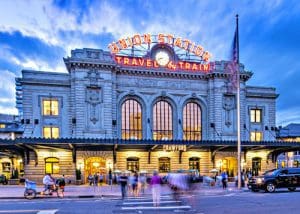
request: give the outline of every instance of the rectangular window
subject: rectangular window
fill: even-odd
[[[58,116],[58,100],[52,99],[45,99],[42,104],[43,108],[43,115],[54,116]]]
[[[57,127],[44,127],[43,130],[43,137],[46,138],[59,138],[59,128]]]
[[[262,141],[262,132],[256,131],[251,131],[250,136],[250,141]]]
[[[262,119],[262,110],[260,109],[251,109],[250,112],[250,122],[253,123],[261,123]]]
[[[0,128],[3,129],[6,127],[5,124],[0,124]]]

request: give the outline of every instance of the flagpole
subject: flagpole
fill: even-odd
[[[242,188],[241,187],[241,144],[240,125],[240,83],[239,64],[239,39],[238,20],[238,13],[236,16],[236,25],[237,41],[236,39],[237,45],[237,67],[236,65],[237,73],[236,71],[237,79],[237,148],[238,174],[238,189]]]

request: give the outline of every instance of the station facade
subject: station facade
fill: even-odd
[[[209,61],[210,54],[192,42],[187,44],[188,50],[184,48],[184,41],[180,42],[175,38],[170,42],[167,36],[163,34],[163,43],[158,35],[155,42],[149,40],[144,52],[129,46],[120,40],[110,45],[110,52],[98,49],[73,49],[69,57],[64,58],[68,73],[22,70],[22,77],[16,79],[17,106],[24,131],[18,147],[24,149],[22,157],[24,176],[40,182],[45,173],[61,174],[75,181],[75,172],[80,174],[84,183],[89,174],[100,173],[107,174],[109,170],[116,171],[150,171],[157,170],[163,174],[170,171],[196,169],[202,174],[208,174],[214,168],[220,171],[227,170],[230,176],[237,175],[237,158],[236,147],[231,144],[237,140],[237,119],[236,96],[230,78],[230,61]],[[242,168],[251,170],[256,174],[276,166],[270,159],[268,147],[258,149],[257,142],[275,141],[276,101],[277,96],[275,88],[269,87],[250,86],[246,83],[252,76],[252,72],[246,70],[243,64],[239,64],[238,69],[240,74],[241,140],[251,147],[247,151],[242,149]],[[131,41],[140,46],[145,45],[134,36]],[[125,47],[131,52],[126,54]],[[195,49],[191,49],[192,43]]]

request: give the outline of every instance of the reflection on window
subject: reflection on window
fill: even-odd
[[[127,170],[132,172],[136,172],[139,171],[139,158],[135,157],[129,157],[131,158],[127,158]]]
[[[43,102],[42,107],[43,105],[43,115],[57,116],[58,114],[58,100],[52,99],[44,99]]]
[[[250,136],[250,141],[262,141],[262,132],[256,131],[251,131]]]
[[[172,126],[173,128],[172,121],[172,110],[171,106],[168,102],[164,101],[159,101],[154,105],[153,110],[153,139],[156,140],[168,140],[172,139],[173,135]]]
[[[250,112],[250,122],[255,123],[261,123],[262,117],[261,119],[262,114],[262,110],[260,109],[251,109]]]
[[[1,129],[6,127],[5,124],[0,124],[0,127]]]
[[[49,173],[52,174],[59,174],[59,162],[58,158],[52,157],[48,157],[50,158],[46,158],[45,161],[45,174]]]
[[[201,140],[201,110],[199,105],[193,102],[191,102],[186,104],[183,110],[183,135],[184,133],[183,139],[186,140]]]
[[[43,137],[46,138],[59,138],[59,128],[57,127],[43,127]]]
[[[166,157],[162,157],[160,158],[159,159],[159,172],[169,172],[170,170],[170,158]]]
[[[11,163],[9,162],[3,162],[2,165],[2,171],[5,172],[10,172],[11,168]]]
[[[122,105],[122,139],[142,139],[142,115],[141,106],[136,100],[130,99],[131,100],[126,100]]]
[[[200,158],[196,157],[193,157],[189,158],[189,169],[191,170],[195,169],[193,170],[196,170],[200,171]]]

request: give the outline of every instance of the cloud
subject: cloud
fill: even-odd
[[[278,110],[277,113],[277,125],[280,126],[285,126],[289,124],[290,123],[299,123],[300,119],[300,113],[299,115],[300,109],[299,105],[298,107],[286,108],[283,110]]]
[[[0,112],[4,112],[8,114],[17,114],[17,110],[15,107],[15,76],[16,78],[15,74],[7,70],[3,70],[5,71],[0,71],[1,72],[0,91]]]

